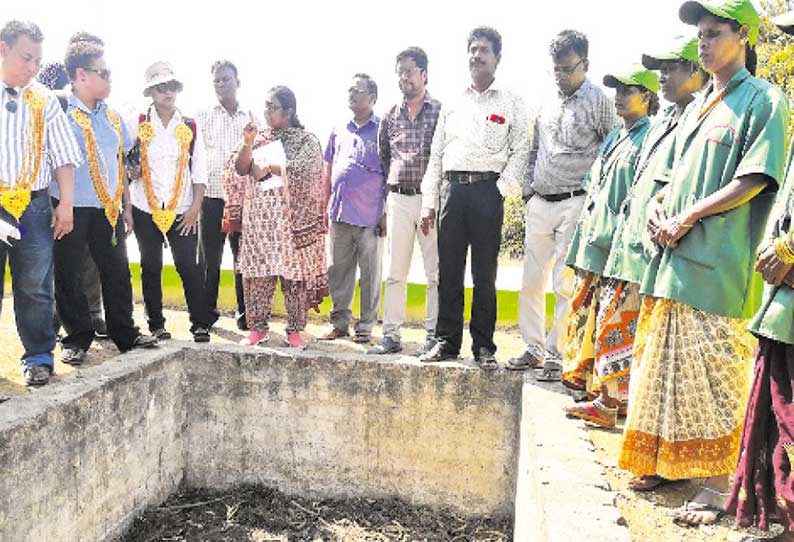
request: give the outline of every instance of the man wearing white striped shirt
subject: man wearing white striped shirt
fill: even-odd
[[[14,225],[18,222],[21,238],[10,244],[0,243],[0,269],[4,269],[6,258],[10,263],[17,330],[24,348],[22,363],[26,383],[32,387],[47,384],[53,371],[55,338],[52,322],[54,307],[53,276],[53,243],[71,232],[73,225],[74,168],[83,161],[67,118],[54,94],[41,84],[33,80],[41,64],[43,35],[36,25],[30,22],[10,21],[0,29],[0,169],[0,220]],[[61,196],[59,205],[53,212],[50,206],[48,186],[53,174],[58,184]],[[32,121],[38,117],[41,110],[41,144],[37,144],[39,130]],[[5,285],[0,280],[0,299]]]

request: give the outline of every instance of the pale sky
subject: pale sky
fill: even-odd
[[[531,109],[554,87],[549,72],[548,42],[564,27],[584,31],[590,39],[591,79],[600,84],[603,74],[639,61],[641,53],[656,50],[674,36],[696,32],[678,21],[677,12],[682,0],[562,0],[523,2],[501,0],[441,2],[421,1],[367,2],[360,0],[251,2],[246,0],[215,2],[77,0],[73,2],[46,0],[31,2],[5,0],[0,23],[10,18],[35,20],[45,34],[44,61],[62,60],[68,36],[82,30],[97,34],[106,42],[106,60],[113,71],[111,103],[140,110],[147,104],[141,94],[145,67],[155,60],[170,60],[185,86],[177,104],[188,115],[215,103],[209,68],[214,60],[227,57],[239,67],[241,83],[240,102],[261,114],[265,93],[272,85],[285,84],[296,92],[300,120],[324,142],[332,125],[349,120],[346,90],[354,72],[368,72],[379,84],[380,96],[375,108],[378,114],[400,99],[393,59],[402,48],[412,45],[422,46],[429,56],[429,91],[441,101],[469,85],[465,40],[470,29],[479,25],[493,25],[503,36],[503,53],[497,76],[498,83],[523,95]]]

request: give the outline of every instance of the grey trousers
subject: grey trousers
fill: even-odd
[[[348,331],[352,318],[352,305],[355,289],[356,273],[357,267],[360,273],[359,285],[360,289],[360,317],[355,326],[355,333],[370,334],[377,319],[377,314],[380,301],[381,283],[382,238],[377,236],[374,228],[361,227],[339,222],[331,222],[330,227],[330,242],[331,264],[328,271],[329,288],[333,305],[330,317],[332,326],[341,331]]]

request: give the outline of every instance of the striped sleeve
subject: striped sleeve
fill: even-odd
[[[47,97],[47,103],[45,111],[45,150],[49,156],[51,168],[55,169],[68,164],[79,166],[82,162],[82,156],[67,116],[62,109],[56,97],[50,93]]]

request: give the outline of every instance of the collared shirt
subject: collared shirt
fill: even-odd
[[[180,149],[175,133],[176,127],[183,123],[183,118],[179,111],[175,111],[167,126],[164,126],[159,116],[152,106],[149,117],[154,130],[154,135],[148,147],[148,154],[153,188],[159,204],[161,208],[170,202],[176,182],[176,173]],[[185,171],[179,199],[175,212],[181,214],[187,211],[193,202],[193,184],[207,184],[207,172],[206,151],[201,130],[198,126],[190,171]],[[139,179],[130,183],[131,201],[133,206],[147,213],[151,211],[144,189],[143,180]],[[138,118],[131,125],[135,126],[137,133]]]
[[[604,276],[618,279],[637,284],[641,282],[645,269],[657,250],[657,246],[652,242],[647,228],[648,208],[651,199],[667,182],[672,164],[672,151],[675,131],[679,125],[679,120],[676,116],[676,105],[671,105],[661,116],[652,123],[641,149],[636,168],[634,183],[620,208],[609,256],[603,272]]]
[[[423,208],[437,209],[439,190],[445,171],[495,172],[500,174],[497,185],[502,196],[519,192],[529,150],[528,121],[523,99],[510,91],[499,89],[494,82],[490,88],[481,93],[470,87],[453,101],[443,104],[432,143],[430,161],[421,185]]]
[[[416,117],[412,119],[406,102],[392,107],[381,121],[378,139],[380,159],[387,179],[387,184],[398,185],[404,188],[420,189],[421,182],[428,165],[433,136],[441,109],[441,103],[433,98],[426,92],[422,106]]]
[[[220,103],[213,107],[200,112],[196,116],[196,121],[202,133],[207,152],[207,185],[205,197],[225,199],[222,180],[227,161],[242,139],[243,130],[253,113],[239,106],[232,115]]]
[[[588,193],[569,248],[567,259],[567,264],[580,269],[599,274],[603,272],[610,250],[620,207],[625,199],[634,178],[641,147],[647,135],[650,122],[647,116],[636,121],[628,131],[619,126],[614,128],[604,141],[600,152],[589,173]]]
[[[581,188],[582,181],[590,169],[607,134],[616,126],[620,125],[620,120],[616,115],[613,101],[606,96],[604,91],[586,79],[572,95],[565,96],[558,92],[555,98],[549,97],[535,121],[531,146],[523,186],[523,195],[528,196],[536,192],[542,195],[549,195],[575,191]]]
[[[43,145],[40,168],[37,176],[30,189],[35,191],[46,188],[49,184],[55,169],[68,164],[77,166],[83,161],[69,122],[56,96],[48,88],[33,80],[27,87],[15,89],[18,97],[13,98],[5,85],[0,84],[0,185],[15,185],[24,161],[27,141],[26,132],[31,114],[30,108],[26,105],[22,96],[26,88],[29,88],[45,98],[46,102],[43,113],[44,121]],[[17,101],[17,111],[12,113],[6,109],[6,104],[11,101]]]
[[[344,126],[333,129],[326,147],[324,159],[332,167],[331,193],[329,205],[329,220],[364,227],[374,228],[382,218],[384,203],[384,175],[378,152],[377,141],[380,119],[373,114],[363,126],[359,126],[352,120]]]
[[[760,301],[753,294],[755,251],[762,238],[777,187],[783,180],[785,161],[785,144],[789,115],[788,100],[777,86],[752,76],[744,67],[727,83],[722,99],[709,106],[715,96],[713,87],[692,102],[683,115],[674,142],[674,164],[670,177],[670,192],[666,200],[666,216],[675,216],[723,188],[735,179],[750,175],[765,175],[771,184],[749,201],[729,211],[712,215],[697,222],[679,241],[675,248],[664,248],[649,264],[643,277],[641,291],[645,294],[672,300],[711,314],[733,318],[749,318]]]
[[[101,207],[93,183],[89,170],[86,145],[83,132],[71,115],[73,109],[78,109],[88,114],[90,119],[96,143],[98,161],[103,181],[107,185],[111,198],[115,193],[119,179],[118,155],[119,147],[118,134],[108,115],[109,109],[104,101],[98,101],[93,111],[89,110],[73,93],[68,99],[67,115],[84,161],[75,171],[74,207]],[[125,152],[132,147],[132,142],[125,124],[119,116],[119,120],[122,130],[122,145]],[[50,192],[53,197],[60,197],[58,184],[53,181],[50,186]]]

